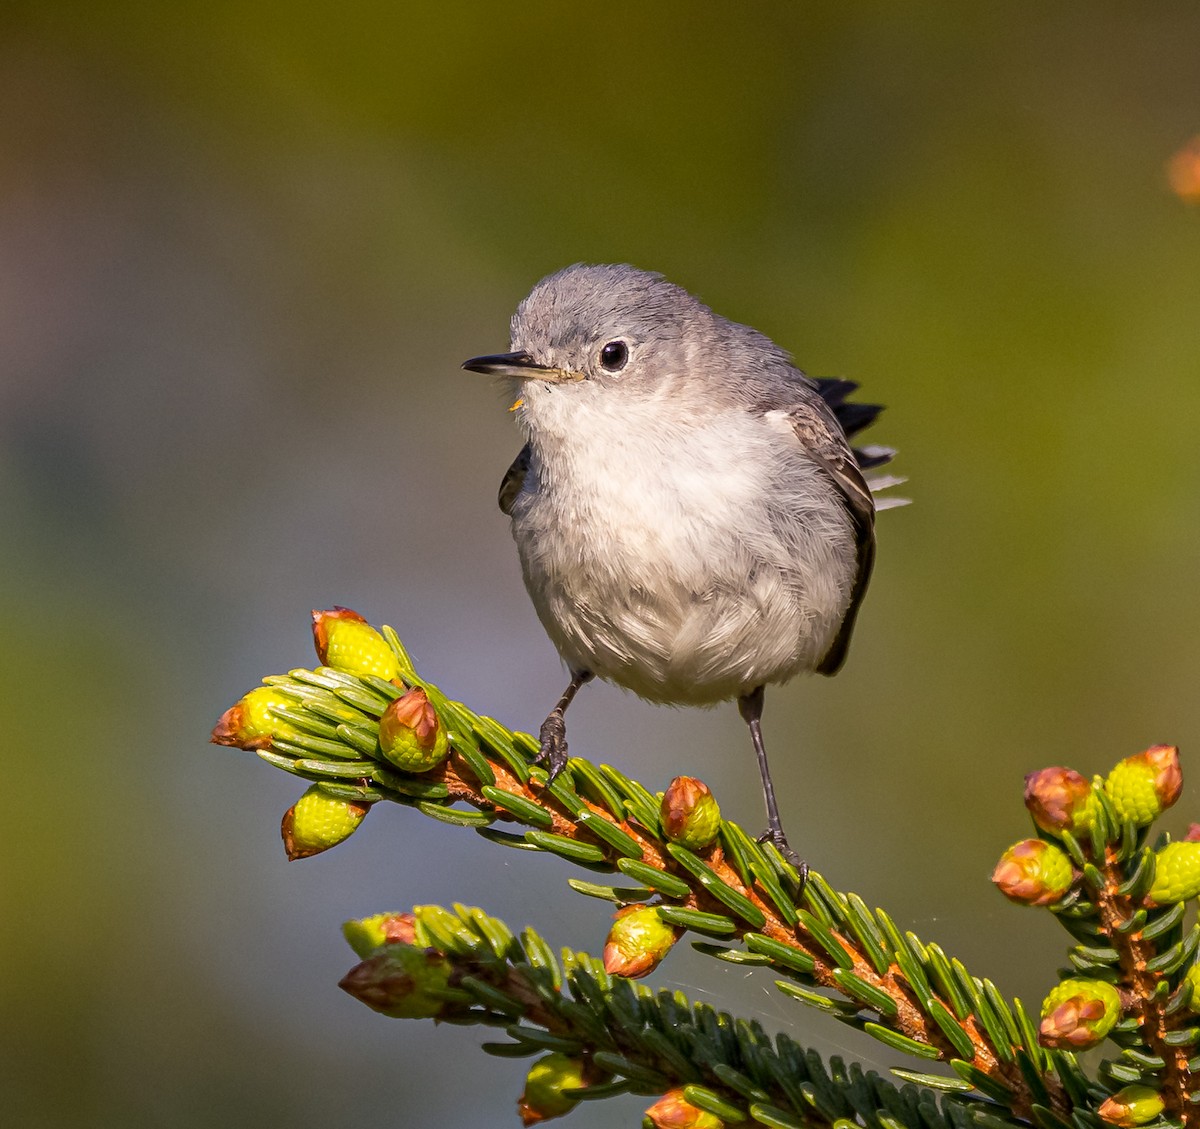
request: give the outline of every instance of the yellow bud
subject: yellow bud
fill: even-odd
[[[355,675],[375,675],[389,681],[398,677],[400,669],[398,660],[381,634],[356,612],[343,607],[335,607],[329,610],[316,610],[312,612],[314,641],[318,657],[323,665]]]
[[[271,686],[261,686],[249,692],[223,714],[212,731],[210,740],[214,743],[250,750],[270,749],[273,737],[291,741],[298,732],[287,723],[278,719],[272,711],[276,708],[296,708],[296,703]]]
[[[1154,882],[1147,894],[1147,900],[1157,906],[1178,903],[1200,895],[1200,842],[1184,840],[1169,843],[1156,852],[1156,865]]]
[[[578,1098],[564,1094],[562,1090],[586,1087],[588,1081],[586,1068],[583,1060],[555,1052],[545,1056],[534,1063],[527,1075],[524,1091],[518,1102],[518,1111],[525,1127],[569,1113],[578,1103]]]
[[[292,861],[321,853],[342,842],[355,832],[369,811],[370,805],[329,795],[321,791],[319,786],[314,783],[284,815],[281,825],[281,833],[288,858]]]
[[[666,1093],[646,1111],[645,1118],[655,1129],[723,1129],[725,1123],[718,1117],[687,1102],[682,1088],[675,1088]]]
[[[687,776],[678,776],[671,781],[662,798],[660,811],[664,833],[669,839],[691,850],[699,850],[709,845],[716,835],[720,826],[720,812],[718,804],[708,787],[698,779]]]
[[[417,773],[429,771],[442,762],[449,754],[449,744],[445,729],[423,689],[416,687],[391,702],[380,719],[379,738],[381,752],[388,761],[407,772]]]
[[[656,968],[677,941],[679,934],[677,930],[663,922],[656,908],[648,906],[628,906],[617,912],[603,950],[604,969],[609,973],[630,978],[637,978],[647,975]]]
[[[1039,1041],[1043,1046],[1071,1050],[1087,1049],[1103,1041],[1121,1016],[1120,997],[1115,987],[1107,982],[1082,978],[1072,978],[1061,982],[1047,996],[1042,1005]]]

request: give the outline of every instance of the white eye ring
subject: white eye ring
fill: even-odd
[[[600,350],[600,364],[607,371],[613,373],[618,372],[624,368],[627,363],[629,354],[628,346],[624,340],[616,339],[606,343]]]

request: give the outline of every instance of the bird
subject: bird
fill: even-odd
[[[890,462],[896,451],[882,446],[852,447],[851,438],[875,420],[882,406],[849,401],[855,382],[806,376],[783,349],[754,328],[726,319],[662,275],[623,264],[580,264],[550,274],[536,284],[511,317],[510,351],[473,357],[462,364],[467,371],[506,379],[516,399],[512,409],[526,440],[499,486],[499,508],[509,517],[527,590],[540,621],[570,672],[570,683],[540,728],[537,758],[553,780],[568,763],[565,713],[582,686],[598,677],[654,703],[707,706],[735,700],[749,731],[761,778],[768,825],[764,835],[804,877],[806,868],[784,833],[761,728],[765,688],[809,672],[832,676],[842,667],[875,561],[875,511],[905,500],[875,497],[875,491],[905,480],[887,475],[869,480],[863,472]]]

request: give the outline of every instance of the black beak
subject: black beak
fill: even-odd
[[[521,378],[535,378],[542,371],[530,354],[523,352],[514,352],[474,357],[464,362],[461,367],[466,370],[492,376],[503,376]]]
[[[506,377],[522,380],[539,380],[555,383],[582,379],[580,374],[566,372],[560,369],[547,367],[539,364],[527,352],[513,352],[502,354],[486,355],[472,358],[462,363],[462,369],[486,375]]]

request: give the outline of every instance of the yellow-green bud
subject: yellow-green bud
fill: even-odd
[[[338,984],[341,988],[373,1010],[393,1018],[430,1018],[439,1016],[447,1005],[436,993],[447,988],[452,967],[445,957],[432,950],[404,944],[391,944],[383,947],[349,971]]]
[[[643,1126],[650,1126],[654,1129],[724,1129],[725,1122],[711,1113],[700,1109],[685,1100],[683,1088],[676,1088],[668,1091],[646,1111]]]
[[[1048,994],[1042,1005],[1039,1041],[1043,1046],[1069,1050],[1080,1050],[1092,1047],[1103,1041],[1121,1016],[1120,997],[1115,987],[1105,981],[1077,978],[1063,981]]]
[[[1105,789],[1120,819],[1133,821],[1138,827],[1147,825],[1178,800],[1182,789],[1182,776],[1177,747],[1158,745],[1123,760],[1110,772],[1105,782]]]
[[[667,838],[691,850],[699,850],[709,845],[717,834],[720,824],[720,809],[709,788],[698,779],[687,776],[678,776],[671,781],[663,796],[660,807],[663,830]]]
[[[316,651],[322,665],[356,675],[374,675],[390,681],[398,677],[400,671],[399,662],[382,635],[359,614],[347,608],[337,606],[328,610],[312,610],[313,632]]]
[[[1200,842],[1183,840],[1169,843],[1156,852],[1156,865],[1154,882],[1147,894],[1147,901],[1157,905],[1166,905],[1181,902],[1200,895]]]
[[[1135,1129],[1156,1119],[1163,1112],[1165,1105],[1161,1094],[1149,1086],[1134,1084],[1125,1087],[1102,1103],[1097,1112],[1103,1120],[1122,1129]]]
[[[518,1101],[518,1111],[525,1127],[569,1113],[578,1103],[578,1098],[565,1095],[562,1090],[585,1087],[588,1081],[585,1063],[580,1058],[573,1058],[557,1052],[545,1056],[534,1063],[527,1075],[523,1094]]]
[[[1056,846],[1039,839],[1026,839],[1015,844],[1006,850],[994,870],[992,879],[1004,895],[1017,902],[1029,905],[1049,905],[1059,901],[1070,889],[1074,874],[1069,856]]]
[[[1080,773],[1068,768],[1055,766],[1026,775],[1024,801],[1037,826],[1048,833],[1060,835],[1064,832],[1078,833],[1087,829],[1091,824],[1093,799],[1091,785]]]
[[[273,737],[290,740],[297,736],[297,729],[278,719],[273,712],[274,708],[296,708],[296,703],[271,686],[261,686],[249,692],[223,714],[212,731],[210,740],[214,743],[250,750],[270,749]]]
[[[357,830],[370,809],[370,804],[340,798],[323,793],[315,783],[284,814],[281,826],[281,834],[289,861],[316,855],[342,842]]]
[[[428,771],[440,764],[450,753],[446,732],[424,690],[417,687],[410,690],[389,705],[380,719],[379,738],[381,752],[388,761],[405,771],[415,773]]]
[[[414,944],[416,940],[415,916],[411,913],[390,912],[345,922],[342,927],[344,937],[356,954],[364,959],[386,944]]]
[[[607,973],[638,979],[654,970],[678,940],[679,932],[661,919],[656,908],[647,906],[628,906],[617,912],[603,950],[603,964]]]

